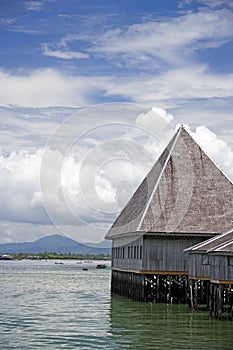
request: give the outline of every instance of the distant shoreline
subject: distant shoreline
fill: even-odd
[[[88,255],[76,254],[69,253],[67,254],[60,254],[52,252],[50,253],[45,252],[43,253],[34,254],[26,253],[16,253],[8,255],[9,259],[0,259],[3,260],[21,260],[25,259],[30,260],[54,260],[58,259],[65,260],[105,260],[111,260],[111,256],[109,255],[92,255],[86,254]]]

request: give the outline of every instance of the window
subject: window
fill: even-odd
[[[134,259],[136,259],[136,246],[134,246]]]
[[[229,266],[233,266],[233,256],[228,256],[228,264]]]
[[[202,256],[202,265],[208,265],[209,263],[209,256],[206,254]]]
[[[139,257],[141,261],[142,258],[142,246],[140,244],[140,256]]]

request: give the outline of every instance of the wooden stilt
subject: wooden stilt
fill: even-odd
[[[190,281],[190,305],[192,310],[194,310],[194,306],[193,293],[193,281]]]
[[[210,315],[218,319],[222,317],[223,312],[233,319],[233,294],[232,285],[227,285],[215,283],[210,283],[207,281],[187,280],[187,276],[177,275],[144,275],[137,273],[118,271],[113,270],[111,284],[112,292],[128,297],[128,298],[140,301],[170,303],[185,303],[189,302],[192,310],[198,309],[198,303],[203,304],[206,302]]]

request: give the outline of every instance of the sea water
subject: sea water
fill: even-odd
[[[104,262],[108,265],[106,269],[96,269],[97,262],[79,262],[70,260],[56,261],[41,261],[24,260],[20,261],[0,261],[0,350],[11,349],[33,350],[40,349],[48,350],[67,349],[130,349],[134,350],[139,349],[147,350],[152,349],[190,349],[194,350],[207,349],[233,349],[233,322],[225,320],[213,320],[207,312],[196,311],[192,312],[187,305],[150,304],[132,301],[120,296],[111,295],[110,289],[111,271],[110,262]]]

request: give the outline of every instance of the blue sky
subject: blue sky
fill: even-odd
[[[41,75],[49,69],[63,80],[76,79],[79,83],[80,98],[64,99],[61,103],[79,105],[97,103],[115,100],[142,103],[159,103],[165,107],[169,106],[171,100],[178,100],[184,105],[190,100],[221,97],[228,98],[231,85],[231,76],[233,65],[231,58],[233,52],[232,37],[232,6],[230,1],[166,1],[162,0],[130,1],[59,1],[1,1],[1,69],[12,77],[30,80],[39,70]],[[47,100],[41,96],[37,105],[48,105]],[[139,93],[135,87],[137,82],[146,90]],[[174,86],[169,87],[169,80],[177,85],[177,90],[174,94]],[[28,97],[27,104],[34,103]],[[87,82],[90,89],[84,88]],[[221,79],[225,79],[225,84],[221,83]],[[12,104],[16,104],[12,95]]]
[[[128,103],[141,105],[150,115],[145,117],[148,129],[153,129],[153,120],[149,111],[155,106],[171,114],[173,127],[180,123],[186,124],[226,173],[232,178],[233,118],[233,2],[226,0],[187,0],[167,1],[163,0],[125,1],[121,0],[107,1],[82,0],[0,1],[0,37],[1,41],[0,64],[0,80],[1,160],[0,185],[2,192],[0,224],[2,234],[1,241],[13,241],[30,240],[57,231],[46,218],[47,213],[42,206],[39,181],[42,153],[52,135],[66,119],[88,106],[105,103]],[[67,225],[67,229],[61,229],[63,233],[84,241],[88,227],[68,219],[69,215],[58,225]],[[108,203],[114,195],[113,182],[117,181],[106,169],[105,175],[98,179],[98,193],[105,193]],[[88,118],[90,128],[96,117],[99,124],[107,120],[106,114],[97,112],[85,117],[81,115],[75,126],[80,131]],[[130,184],[130,194],[160,152],[157,148],[152,158],[139,174],[134,168],[135,178],[126,179]],[[93,231],[99,229],[98,240],[103,236],[114,215],[107,219],[103,213]],[[136,111],[133,118],[127,106],[123,120],[115,114],[115,122],[127,121],[131,125],[137,125],[138,115]],[[69,161],[70,171],[80,172],[80,162],[72,152],[73,162]],[[130,135],[131,141],[140,138],[144,146],[147,141],[131,129],[123,134]],[[94,144],[106,141],[102,135],[88,138]],[[66,192],[73,196],[77,187],[71,188],[64,179]],[[13,208],[9,201],[12,196],[18,199],[19,205]],[[78,150],[89,149],[90,144],[83,142]],[[86,223],[92,221],[90,213],[85,212]],[[107,132],[112,137],[119,132],[112,129]],[[72,233],[74,226],[79,227],[80,234]],[[130,147],[128,156],[132,157]],[[159,116],[164,116],[160,109]],[[139,106],[138,113],[143,112]],[[52,204],[56,206],[56,198]],[[53,213],[55,218],[59,213]]]

